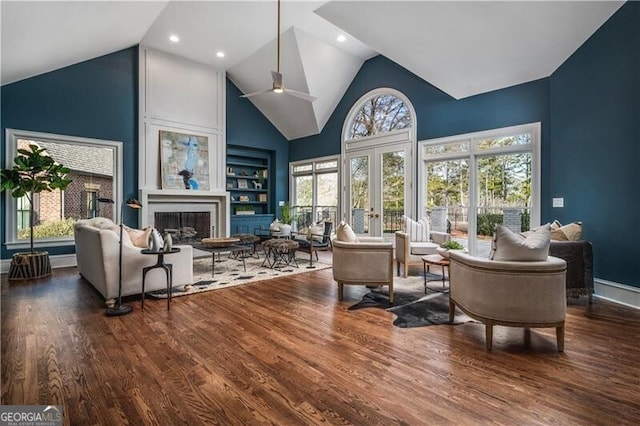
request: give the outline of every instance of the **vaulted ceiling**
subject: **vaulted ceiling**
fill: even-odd
[[[378,54],[384,55],[455,98],[459,99],[549,76],[625,2],[619,1],[451,1],[327,1],[283,0],[281,7],[281,70],[286,87],[310,93],[318,98],[312,102],[268,92],[248,99],[290,140],[319,133],[364,61]],[[138,44],[161,50],[203,63],[226,73],[244,94],[272,87],[271,71],[276,69],[277,2],[273,0],[253,1],[62,1],[58,2],[4,1],[0,4],[1,22],[1,81],[4,85]],[[168,40],[172,33],[181,39],[176,44]],[[337,41],[338,35],[345,35],[345,42]],[[226,53],[223,59],[215,55],[219,51]]]

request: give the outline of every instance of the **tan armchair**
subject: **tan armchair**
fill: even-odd
[[[566,262],[560,258],[548,257],[546,261],[496,261],[475,257],[456,251],[450,251],[450,320],[453,321],[455,307],[459,308],[468,315],[484,323],[486,328],[486,347],[489,351],[492,346],[492,335],[493,325],[499,325],[517,327],[555,327],[558,351],[564,351],[564,329],[566,310]]]
[[[437,248],[442,244],[451,240],[450,234],[443,232],[432,231],[430,234],[431,242],[413,242],[409,240],[409,234],[398,230],[395,234],[395,241],[397,268],[397,273],[400,277],[401,264],[403,267],[403,276],[407,278],[408,274],[409,265],[414,264],[422,265],[422,256],[432,254],[437,254]]]
[[[393,304],[393,247],[391,242],[384,242],[382,238],[360,238],[360,242],[349,242],[339,241],[335,237],[332,241],[333,269],[333,276],[338,285],[338,294],[339,300],[343,300],[343,288],[344,284],[353,285],[387,285],[389,289],[389,301]]]

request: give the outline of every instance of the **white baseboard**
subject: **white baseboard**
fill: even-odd
[[[50,261],[52,269],[67,267],[72,267],[77,266],[77,260],[75,254],[67,254],[63,255],[54,255],[50,256]],[[0,273],[4,274],[8,273],[10,265],[11,259],[3,259],[0,262]]]
[[[596,278],[594,281],[594,297],[613,302],[629,307],[640,309],[640,288],[617,283]]]

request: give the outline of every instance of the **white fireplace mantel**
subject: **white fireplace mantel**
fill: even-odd
[[[212,223],[215,227],[215,235],[220,237],[227,236],[230,229],[229,216],[230,206],[228,193],[224,191],[171,190],[147,189],[140,189],[140,201],[144,207],[139,212],[139,221],[142,228],[149,226],[154,226],[154,217],[156,212],[194,212],[205,211],[211,213]]]

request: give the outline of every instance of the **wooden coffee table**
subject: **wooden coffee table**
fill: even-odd
[[[443,288],[445,288],[445,284],[449,273],[449,267],[450,263],[449,259],[444,258],[438,254],[431,255],[426,255],[422,257],[423,264],[424,270],[424,279],[425,295],[427,291],[427,283],[435,280],[428,280],[427,274],[430,270],[430,266],[438,266],[442,268],[442,278]]]

